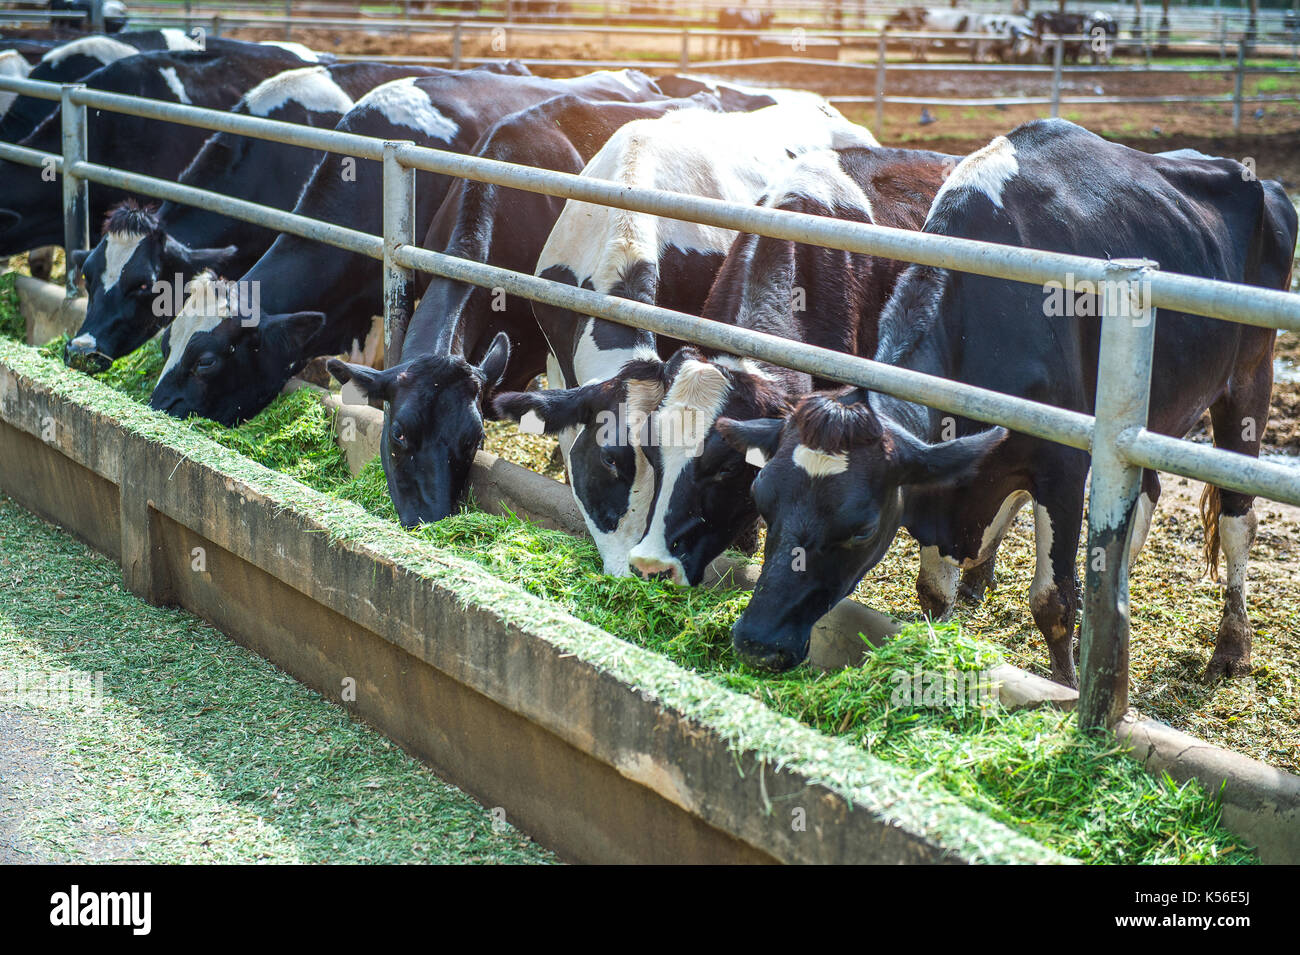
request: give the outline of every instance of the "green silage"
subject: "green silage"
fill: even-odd
[[[823,673],[804,668],[776,676],[746,668],[731,652],[730,627],[748,602],[748,593],[679,587],[656,581],[605,576],[593,543],[518,520],[467,509],[435,525],[424,525],[409,532],[453,556],[467,559],[586,622],[664,656],[726,688],[755,698],[775,711],[920,774],[926,782],[1053,850],[1092,863],[1237,863],[1254,861],[1254,854],[1219,825],[1219,804],[1196,787],[1150,776],[1107,739],[1084,738],[1075,733],[1074,716],[1049,707],[1010,712],[996,700],[946,700],[942,706],[899,704],[900,674],[979,675],[1002,660],[999,649],[961,633],[957,626],[914,625],[870,655],[863,667]],[[233,430],[193,418],[188,425],[230,448],[391,521],[395,516],[378,460],[351,479],[335,440],[332,417],[312,391],[306,389],[281,396],[257,417]],[[148,357],[127,356],[104,379],[139,400],[146,396],[126,371],[149,367]]]

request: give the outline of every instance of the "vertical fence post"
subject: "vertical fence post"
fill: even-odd
[[[213,14],[211,18],[211,36],[218,39],[221,35],[221,21],[220,14]]]
[[[89,223],[88,181],[69,172],[74,163],[87,160],[87,111],[85,105],[73,103],[71,96],[73,92],[84,88],[83,84],[68,84],[61,87],[61,117],[63,166],[62,193],[64,216],[65,290],[70,297],[77,293],[75,270],[71,265],[73,252],[87,249],[90,234]]]
[[[688,69],[689,63],[689,41],[690,37],[688,28],[683,28],[681,36],[680,58],[679,65],[682,70]]]
[[[1129,650],[1129,581],[1128,550],[1134,511],[1141,485],[1142,469],[1128,464],[1118,453],[1116,441],[1122,432],[1147,425],[1156,313],[1146,293],[1145,272],[1157,266],[1153,261],[1116,259],[1109,264],[1113,276],[1100,291],[1101,331],[1092,447],[1085,585],[1082,606],[1082,669],[1077,724],[1083,732],[1113,726],[1128,710]]]
[[[292,0],[284,0],[284,14],[285,18],[284,33],[284,39],[287,41],[292,39],[292,27],[291,23],[292,13]]]
[[[393,260],[393,252],[400,245],[415,245],[416,238],[414,234],[416,169],[400,165],[395,154],[397,147],[411,143],[390,141],[383,146],[383,233],[384,243],[383,276],[384,341],[386,363],[394,358],[390,351],[394,325],[404,326],[410,320],[413,304],[413,272],[396,264]]]
[[[462,23],[458,21],[453,25],[452,32],[451,65],[451,69],[460,69],[462,64]]]
[[[1220,57],[1221,60],[1226,58],[1226,21],[1223,15],[1219,14],[1217,18],[1219,29],[1219,35]]]
[[[884,118],[884,98],[886,74],[887,33],[883,29],[879,35],[875,99],[875,122],[876,128],[872,131],[877,138],[883,136]]]
[[[186,15],[185,22],[185,27],[187,34],[193,29],[192,19],[193,7],[193,0],[185,0],[184,6]]]
[[[1247,42],[1244,38],[1239,41],[1237,61],[1235,70],[1234,79],[1233,110],[1232,110],[1234,134],[1240,134],[1242,118],[1244,83],[1244,71]]]
[[[102,34],[106,32],[105,28],[104,5],[104,0],[92,0],[91,5],[91,28],[94,33]]]
[[[1051,85],[1051,118],[1058,118],[1060,113],[1061,82],[1062,78],[1064,47],[1064,39],[1060,36],[1056,37],[1053,53],[1053,69]]]

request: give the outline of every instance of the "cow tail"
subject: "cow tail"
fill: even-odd
[[[1218,579],[1218,567],[1220,548],[1219,524],[1221,507],[1221,493],[1219,487],[1206,483],[1200,499],[1200,513],[1204,531],[1204,555],[1206,571],[1213,581]]]

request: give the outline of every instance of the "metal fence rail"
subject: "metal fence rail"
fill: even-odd
[[[0,89],[62,100],[63,155],[0,143],[0,158],[37,166],[51,162],[63,174],[67,249],[86,248],[89,237],[84,211],[90,181],[190,205],[351,250],[383,262],[385,326],[412,312],[414,270],[484,286],[721,350],[750,356],[1092,452],[1092,482],[1089,498],[1089,553],[1105,552],[1105,562],[1090,560],[1083,605],[1083,668],[1079,717],[1083,728],[1112,726],[1128,708],[1128,537],[1143,466],[1300,506],[1300,477],[1286,467],[1146,431],[1156,308],[1167,308],[1246,324],[1300,331],[1300,298],[1289,293],[1158,271],[1154,263],[1102,260],[875,226],[656,190],[629,188],[617,183],[338,132],[70,86],[0,77]],[[1095,417],[976,387],[464,259],[418,247],[413,214],[417,169],[735,230],[1038,285],[1067,280],[1110,283],[1140,278],[1148,322],[1111,312],[1102,297],[1102,346]],[[373,235],[215,193],[86,161],[85,110],[91,107],[381,161],[383,165],[383,235]]]

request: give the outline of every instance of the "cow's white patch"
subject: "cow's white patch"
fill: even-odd
[[[353,100],[335,83],[326,67],[316,66],[286,71],[262,81],[245,96],[245,103],[250,115],[265,117],[292,101],[311,111],[320,112],[345,113],[353,107]]]
[[[163,38],[165,49],[175,51],[191,51],[200,49],[200,44],[193,38],[180,29],[172,28],[164,28],[159,31]]]
[[[282,40],[264,40],[260,44],[279,47],[296,55],[305,62],[316,63],[320,61],[320,56],[317,52],[298,42]]]
[[[954,560],[941,554],[938,546],[927,546],[920,549],[920,564],[917,583],[918,592],[926,594],[940,606],[939,615],[945,615],[954,604],[960,575],[959,567]]]
[[[848,452],[828,452],[800,444],[795,447],[792,455],[793,463],[814,479],[843,473],[848,470]]]
[[[447,141],[451,141],[459,130],[458,124],[441,113],[434,105],[424,90],[415,84],[418,77],[409,77],[381,85],[368,93],[355,105],[359,108],[366,107],[379,111],[390,123],[419,131],[431,137]]]
[[[545,425],[543,419],[533,410],[528,410],[520,419],[518,425],[520,431],[525,434],[536,435],[544,434],[545,430]]]
[[[15,50],[0,51],[0,76],[22,79],[27,77],[30,71],[29,65],[24,57]],[[6,91],[0,91],[0,115],[4,114],[12,104],[18,94]]]
[[[1055,576],[1051,559],[1051,550],[1054,540],[1054,533],[1050,517],[1046,508],[1036,503],[1034,507],[1035,529],[1035,545],[1036,557],[1035,574],[1029,589],[1030,607],[1036,610],[1046,604],[1055,592]]]
[[[659,492],[644,535],[630,553],[631,563],[647,574],[669,570],[675,583],[687,584],[685,569],[680,560],[671,554],[666,537],[666,523],[675,487],[690,462],[698,456],[701,443],[722,411],[730,391],[729,381],[722,371],[708,362],[689,360],[681,364],[662,402],[655,411],[650,423],[651,438],[657,446],[661,463]]]
[[[861,211],[869,220],[873,220],[873,208],[869,199],[855,181],[845,173],[839,162],[839,154],[833,150],[821,150],[808,153],[794,159],[781,177],[775,180],[763,204],[768,207],[776,207],[797,198],[809,198],[830,211],[843,208]]]
[[[761,449],[753,446],[746,450],[745,461],[761,470],[768,463],[768,459]]]
[[[105,266],[101,280],[103,289],[107,291],[115,287],[120,280],[123,270],[145,237],[143,234],[109,232],[105,238]]]
[[[1134,509],[1132,535],[1130,539],[1129,554],[1130,569],[1136,561],[1142,550],[1152,522],[1155,502],[1143,491],[1139,496]]]
[[[176,367],[185,353],[191,339],[199,334],[212,331],[230,314],[228,297],[212,289],[216,279],[212,272],[204,272],[188,283],[189,297],[170,326],[170,351],[159,377],[160,383]]]
[[[1002,208],[1002,191],[1008,181],[1018,174],[1019,168],[1014,145],[1004,136],[998,136],[984,147],[968,156],[958,164],[937,192],[931,206],[930,218],[939,209],[952,193],[958,190],[972,190],[983,194],[998,208]]]
[[[178,102],[187,105],[192,103],[174,67],[162,67],[159,72],[171,91],[176,95]]]
[[[1219,529],[1221,548],[1226,561],[1227,586],[1230,592],[1235,589],[1239,589],[1243,603],[1247,596],[1247,574],[1249,551],[1255,535],[1256,519],[1252,511],[1240,517],[1225,516],[1220,518]]]
[[[81,38],[56,47],[44,54],[40,62],[55,67],[71,56],[79,55],[93,58],[106,65],[124,57],[135,55],[138,51],[134,46],[103,36],[93,36]]]
[[[990,525],[983,531],[979,552],[975,558],[963,562],[963,566],[969,568],[986,560],[998,546],[1018,513],[1031,498],[1027,491],[1017,491],[1009,495],[1004,500]]]

